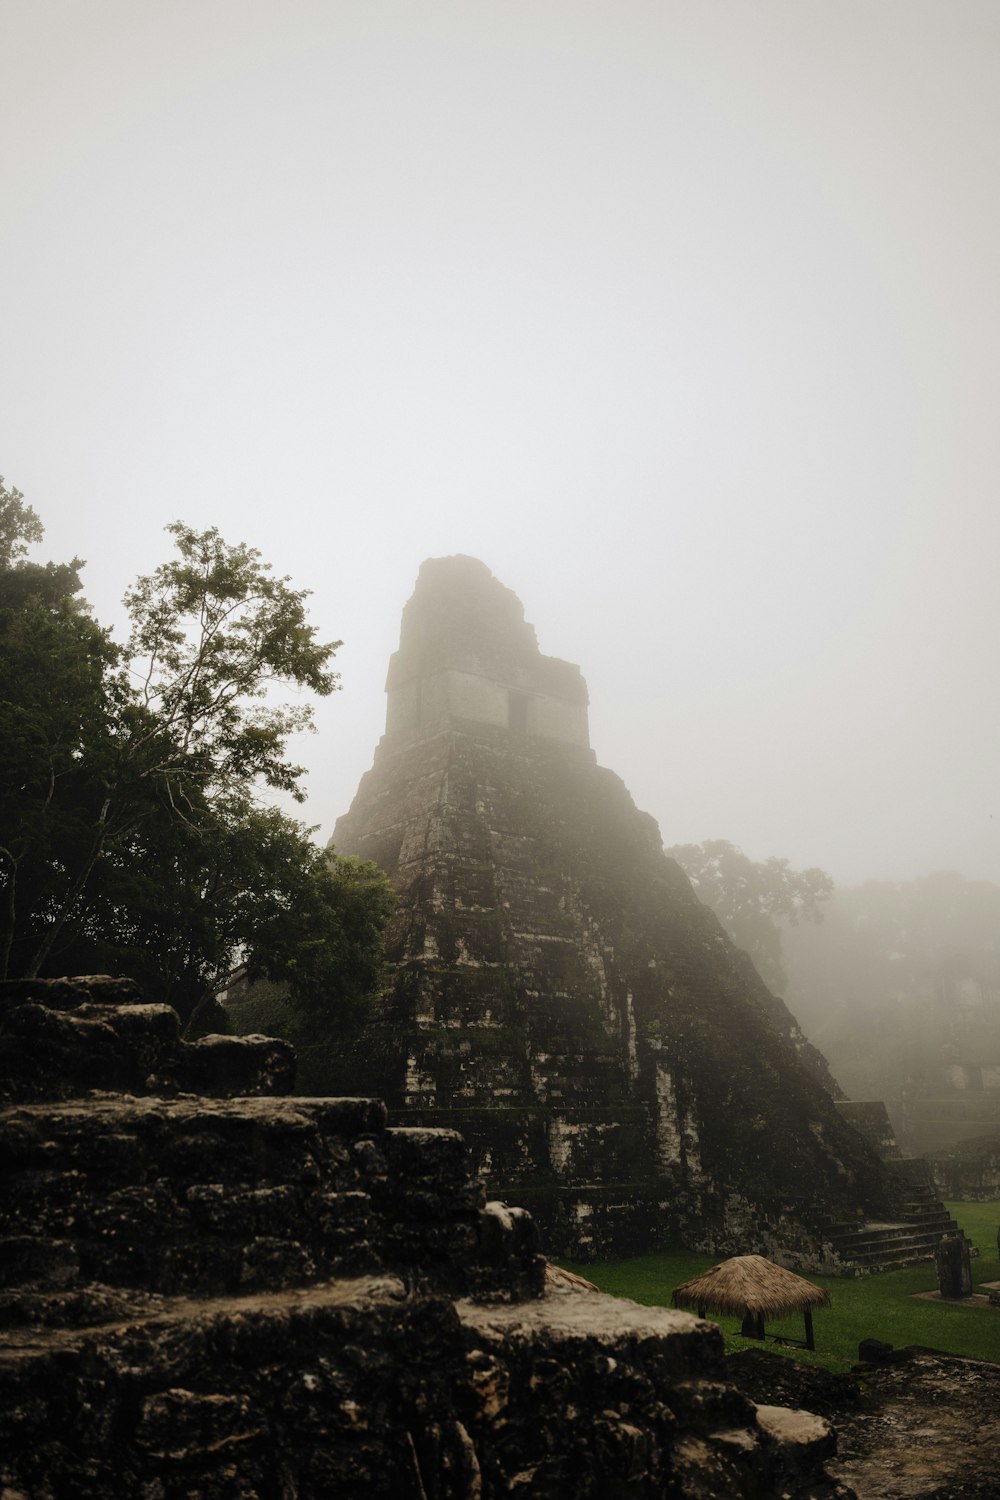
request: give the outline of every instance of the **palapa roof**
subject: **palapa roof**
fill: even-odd
[[[829,1305],[828,1292],[759,1255],[744,1255],[728,1259],[674,1289],[671,1299],[676,1307],[703,1307],[716,1313],[741,1316],[748,1311],[774,1319],[812,1306]]]
[[[556,1265],[551,1262],[546,1262],[545,1271],[545,1283],[548,1290],[559,1292],[581,1293],[592,1292],[599,1293],[600,1288],[590,1281],[562,1267]]]

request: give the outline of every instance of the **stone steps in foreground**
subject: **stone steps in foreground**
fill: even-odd
[[[0,1482],[23,1492],[111,1500],[125,1494],[180,1500],[195,1496],[247,1500],[264,1494],[345,1500],[454,1500],[505,1495],[604,1497],[627,1486],[630,1496],[696,1495],[715,1500],[835,1496],[821,1466],[834,1441],[822,1419],[756,1406],[723,1381],[722,1341],[718,1329],[686,1313],[642,1307],[598,1294],[559,1294],[505,1308],[409,1292],[398,1278],[383,1276],[334,1281],[304,1289],[216,1300],[165,1299],[126,1320],[75,1330],[31,1329],[11,1334],[0,1354]]]
[[[169,1295],[221,1295],[297,1286],[339,1275],[414,1268],[432,1261],[442,1286],[458,1292],[509,1282],[508,1294],[531,1295],[541,1286],[542,1263],[527,1215],[486,1206],[482,1185],[469,1174],[464,1142],[453,1130],[386,1129],[383,1104],[369,1099],[258,1098],[171,1100],[97,1097],[86,1101],[16,1106],[0,1111],[0,1157],[5,1165],[0,1202],[0,1324],[47,1316],[60,1298],[72,1310],[74,1290],[92,1284]]]

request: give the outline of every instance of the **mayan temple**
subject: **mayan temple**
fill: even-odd
[[[578,666],[542,654],[518,598],[473,557],[455,556],[425,561],[403,617],[399,649],[389,662],[386,732],[350,810],[337,824],[332,841],[338,852],[371,858],[391,874],[401,899],[390,937],[394,987],[353,1063],[352,1087],[381,1094],[397,1124],[454,1126],[464,1133],[491,1195],[531,1209],[553,1254],[626,1253],[678,1238],[692,1247],[723,1253],[758,1251],[802,1268],[834,1268],[850,1257],[843,1238],[867,1219],[904,1225],[923,1210],[918,1193],[847,1120],[825,1066],[663,849],[656,822],[636,808],[620,778],[597,764],[589,745],[587,688]]]

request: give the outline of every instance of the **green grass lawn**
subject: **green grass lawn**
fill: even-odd
[[[856,1361],[859,1341],[872,1336],[898,1347],[916,1344],[1000,1363],[1000,1310],[928,1303],[913,1294],[938,1289],[933,1262],[916,1267],[880,1273],[856,1279],[807,1277],[830,1292],[831,1306],[814,1310],[815,1353],[766,1341],[766,1347],[838,1371],[847,1371]],[[669,1306],[672,1288],[714,1264],[719,1259],[678,1251],[589,1265],[565,1263],[608,1293],[648,1305]],[[981,1252],[972,1262],[974,1289],[980,1282],[1000,1280],[996,1237],[1000,1214],[1000,1201],[973,1204],[951,1203],[946,1207]],[[724,1331],[727,1352],[761,1345],[738,1335],[740,1319],[711,1316]],[[767,1325],[767,1333],[804,1337],[801,1316]]]

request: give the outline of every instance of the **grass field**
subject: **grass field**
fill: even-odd
[[[935,1269],[930,1263],[855,1279],[807,1277],[830,1292],[831,1306],[814,1311],[815,1353],[766,1341],[766,1347],[838,1371],[847,1371],[857,1360],[858,1343],[869,1336],[896,1345],[921,1344],[945,1351],[1000,1363],[1000,1310],[925,1302],[913,1294],[937,1289]],[[626,1260],[587,1265],[565,1263],[606,1292],[648,1305],[669,1306],[672,1288],[715,1263],[718,1257],[697,1256],[683,1250]],[[980,1282],[1000,1280],[996,1237],[1000,1215],[1000,1201],[973,1204],[951,1203],[946,1206],[981,1252],[972,1262],[974,1289]],[[740,1319],[711,1316],[724,1331],[727,1352],[761,1345],[738,1335]],[[767,1333],[804,1337],[801,1316],[767,1325]]]

